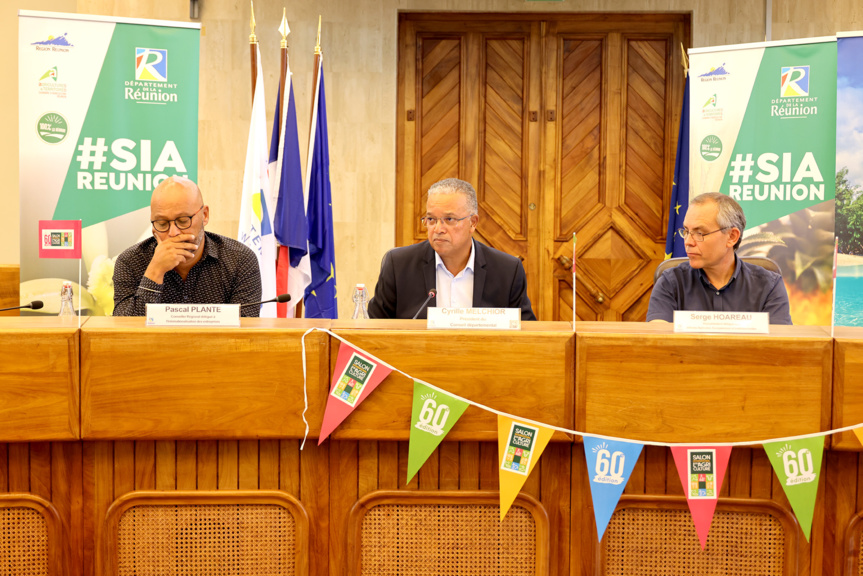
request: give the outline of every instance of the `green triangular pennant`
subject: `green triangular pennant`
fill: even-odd
[[[469,404],[465,402],[415,380],[409,446],[407,482],[409,482],[463,414]]]
[[[808,541],[809,540],[822,461],[824,442],[824,436],[817,436],[811,438],[765,443],[764,448],[778,478],[794,511],[798,521]]]

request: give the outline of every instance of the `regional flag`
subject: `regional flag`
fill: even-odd
[[[687,74],[682,106],[671,197],[665,253],[665,259],[676,257],[686,257],[686,252],[683,239],[675,232],[682,226],[689,203],[689,164],[690,108],[689,104],[690,96],[690,80]]]
[[[276,271],[277,294],[290,293],[291,301],[278,305],[278,317],[295,317],[295,307],[302,300],[306,288],[312,280],[308,256],[308,231],[297,128],[297,116],[290,69],[288,62],[284,92],[287,96],[283,105],[280,91],[277,91],[277,103],[270,146],[269,167],[272,189],[270,205],[276,207],[274,218],[274,233],[279,244]]]
[[[276,255],[275,237],[273,233],[272,208],[269,204],[270,186],[267,170],[268,160],[265,101],[260,52],[257,48],[257,75],[244,173],[238,233],[238,239],[256,254],[260,269],[263,301],[276,297],[275,261]],[[275,303],[261,306],[260,317],[276,317]]]
[[[328,141],[323,64],[321,56],[318,60],[318,70],[313,109],[306,182],[308,193],[307,217],[309,232],[308,240],[311,269],[311,284],[306,288],[305,295],[306,308],[305,313],[306,318],[325,318],[336,319],[338,315],[336,292],[336,281],[331,189],[330,185]]]

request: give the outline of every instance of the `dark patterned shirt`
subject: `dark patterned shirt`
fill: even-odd
[[[116,261],[113,278],[114,286],[114,316],[145,316],[147,303],[189,304],[247,304],[261,301],[262,290],[258,261],[252,250],[236,240],[213,233],[205,232],[206,238],[202,258],[191,268],[185,282],[175,270],[170,270],[164,275],[163,284],[158,284],[143,276],[154,254],[157,243],[155,238],[149,238],[129,248],[119,255]],[[259,316],[260,306],[241,306],[241,316]]]

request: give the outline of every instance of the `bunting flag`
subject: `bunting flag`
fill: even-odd
[[[238,231],[238,239],[252,250],[257,257],[260,269],[262,290],[261,300],[268,300],[276,297],[276,284],[275,271],[276,249],[272,218],[273,214],[272,207],[268,205],[271,191],[267,169],[268,159],[265,101],[260,51],[256,47],[258,71],[253,102],[244,174]],[[276,304],[266,304],[261,307],[260,317],[276,317]]]
[[[598,539],[600,542],[643,448],[643,444],[614,441],[584,436],[583,441],[597,530]]]
[[[500,517],[502,521],[528,477],[537,465],[540,457],[552,436],[554,430],[533,424],[529,424],[498,414],[498,438],[500,466],[499,470],[500,492]]]
[[[731,446],[670,446],[698,536],[702,550],[705,548],[709,531],[731,451]]]
[[[455,397],[434,389],[415,379],[409,444],[408,465],[406,484],[410,481],[464,413],[469,404]]]
[[[863,427],[858,427],[853,429],[853,431],[856,436],[862,445],[863,443]]]
[[[311,273],[308,255],[308,235],[297,126],[297,116],[290,69],[288,62],[284,91],[288,98],[282,103],[280,91],[277,91],[277,102],[272,134],[269,159],[269,172],[272,184],[271,205],[275,206],[274,233],[279,244],[276,271],[277,294],[290,293],[290,302],[278,304],[278,317],[295,318],[295,308],[303,298],[305,290],[311,281]]]
[[[373,360],[362,352],[345,343],[341,343],[338,354],[321,428],[318,445],[320,445],[347,416],[368,397],[371,392],[391,373],[391,369]]]
[[[308,245],[311,269],[311,282],[305,290],[305,317],[310,318],[327,318],[334,319],[338,317],[331,189],[329,174],[328,133],[324,84],[323,57],[318,60],[318,71],[313,110],[306,181],[308,202],[307,209],[308,231]]]
[[[683,222],[689,203],[689,166],[690,104],[690,80],[688,74],[685,81],[684,95],[681,113],[670,205],[665,253],[665,259],[687,256],[683,239],[676,231],[683,226]]]
[[[810,535],[824,445],[824,437],[820,435],[814,437],[785,441],[766,443],[763,446],[808,542]]]

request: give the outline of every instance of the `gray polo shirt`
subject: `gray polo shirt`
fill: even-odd
[[[746,263],[735,256],[735,268],[733,276],[726,286],[719,288],[713,286],[702,269],[693,269],[688,262],[665,271],[656,282],[651,294],[646,321],[659,320],[673,322],[673,310],[747,312],[768,312],[770,324],[792,324],[787,293],[781,275],[756,265]]]

